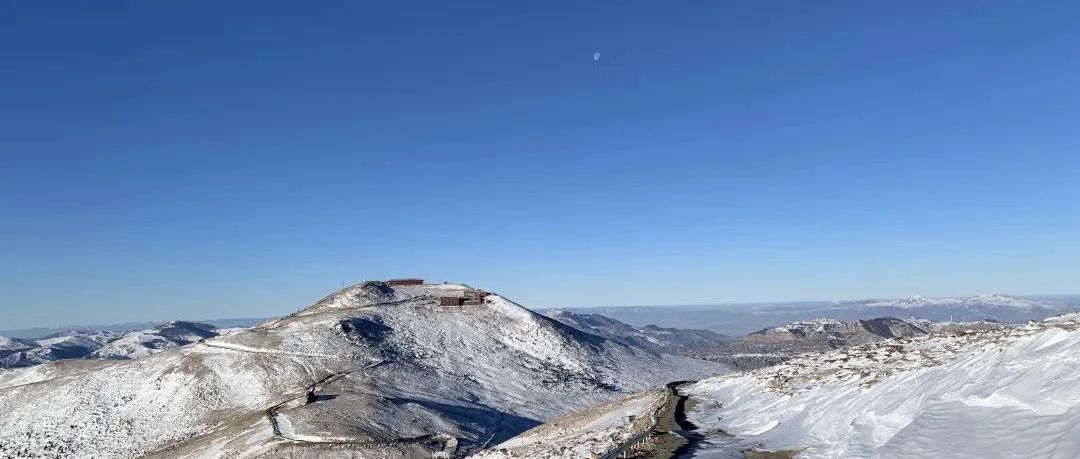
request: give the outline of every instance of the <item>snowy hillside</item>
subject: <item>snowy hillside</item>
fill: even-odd
[[[93,352],[89,357],[108,359],[128,359],[140,357],[160,351],[194,343],[202,339],[218,336],[219,330],[210,325],[197,323],[177,321],[163,324],[147,330],[131,332],[110,341],[105,345]]]
[[[822,354],[806,354],[780,365],[748,373],[716,377],[699,382],[688,389],[698,404],[690,416],[703,433],[727,432],[735,437],[713,434],[695,448],[696,457],[734,457],[749,445],[794,452],[805,458],[906,458],[913,457],[968,458],[1006,457],[1027,458],[1071,458],[1080,456],[1080,331],[1080,315],[1074,314],[1021,326],[953,326],[923,338],[888,340]]]
[[[24,360],[23,353],[32,349],[38,347],[37,343],[27,340],[9,338],[0,336],[0,368],[15,366],[15,363]]]
[[[15,339],[0,336],[0,352],[6,352],[10,353],[28,349],[36,346],[36,344],[27,340]],[[0,354],[0,358],[6,355]]]
[[[909,321],[888,317],[852,321],[840,321],[833,319],[818,319],[807,321],[801,321],[765,329],[749,334],[732,345],[737,348],[759,352],[784,353],[793,353],[834,349],[867,343],[895,337],[909,337],[925,335],[932,326],[933,322],[923,321],[918,325],[913,321]]]
[[[578,411],[532,429],[520,435],[473,456],[477,459],[527,458],[546,459],[585,458],[613,450],[651,425],[651,417],[660,410],[667,401],[666,390],[651,390],[632,395],[612,402]]]
[[[570,326],[586,332],[647,348],[656,352],[679,354],[689,350],[720,345],[732,341],[729,337],[706,330],[667,328],[650,325],[636,327],[599,314],[585,314],[556,309],[544,311],[544,315]]]
[[[218,329],[208,324],[178,321],[162,324],[145,330],[135,331],[125,333],[106,330],[71,330],[57,333],[38,339],[11,339],[0,337],[0,368],[10,368],[27,367],[65,359],[128,359],[148,355],[162,350],[190,344],[205,338],[213,337],[234,329]]]
[[[718,346],[700,348],[684,355],[726,364],[740,370],[750,370],[778,364],[797,354],[811,352],[820,352],[894,338],[922,336],[945,325],[940,323],[918,318],[904,320],[888,317],[848,321],[823,318],[802,321],[766,328],[749,334],[731,343]]]
[[[392,288],[382,283],[364,283],[342,290],[297,313],[231,334],[129,360],[72,360],[0,373],[0,457],[64,457],[93,455],[97,457],[249,457],[324,452],[362,451],[366,457],[430,457],[434,452],[449,449],[467,451],[498,442],[559,415],[678,379],[696,379],[725,371],[721,365],[659,354],[581,332],[536,314],[497,295],[482,293],[461,285],[432,285]],[[483,301],[470,306],[439,306],[438,297],[476,295]]]
[[[7,340],[14,343],[3,347],[10,350],[4,356],[4,350],[0,349],[0,368],[26,367],[64,359],[74,359],[86,357],[120,335],[114,332],[91,330],[74,330],[33,340],[24,339],[18,340]],[[18,349],[19,344],[24,347]]]

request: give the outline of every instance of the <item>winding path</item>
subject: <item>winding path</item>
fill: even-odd
[[[347,359],[339,356],[330,355],[295,352],[271,349],[255,348],[238,344],[222,342],[210,341],[205,339],[198,342],[201,344],[210,347],[249,353],[274,355],[295,356],[328,359]]]
[[[309,404],[309,395],[317,393],[319,389],[351,373],[376,367],[386,362],[381,360],[343,372],[332,374],[313,383],[305,388],[304,395],[287,400],[266,410],[266,414],[271,426],[275,437],[285,441],[301,444],[314,445],[322,444],[333,445],[348,445],[374,447],[421,443],[441,440],[443,451],[448,451],[451,457],[457,445],[457,439],[451,436],[443,434],[430,434],[414,437],[378,440],[362,439],[356,439],[344,437],[326,437],[306,435],[297,435],[287,417],[278,411],[293,404],[297,407]]]
[[[316,445],[321,444],[367,446],[371,447],[410,444],[438,441],[442,443],[441,451],[437,453],[452,458],[457,449],[457,438],[443,434],[430,434],[414,437],[379,440],[361,439],[342,437],[326,437],[307,435],[298,435],[293,429],[291,423],[285,415],[279,412],[284,408],[295,408],[311,403],[311,396],[327,385],[351,373],[372,368],[385,363],[385,360],[379,360],[345,371],[331,374],[307,386],[301,395],[286,400],[267,409],[265,413],[270,424],[274,437],[280,440],[299,444]],[[202,339],[197,343],[209,347],[253,354],[273,355],[341,360],[350,360],[350,358],[332,355],[286,351],[278,349],[259,348],[209,339]],[[361,308],[392,306],[414,301],[428,299],[429,295],[418,295],[398,300],[367,305]],[[311,314],[315,311],[302,310],[285,317],[293,317]]]

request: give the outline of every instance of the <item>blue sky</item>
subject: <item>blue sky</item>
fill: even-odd
[[[1074,2],[464,2],[14,2],[0,4],[0,306],[4,328],[79,323],[275,315],[309,304],[345,281],[412,275],[484,286],[534,307],[830,299],[882,296],[1076,292],[1080,271],[1080,115],[1080,7]]]

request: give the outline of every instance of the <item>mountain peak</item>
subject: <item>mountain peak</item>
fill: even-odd
[[[70,455],[141,456],[169,447],[169,457],[206,457],[214,451],[250,451],[249,457],[316,455],[321,447],[331,451],[345,443],[378,456],[428,457],[451,442],[467,453],[568,412],[678,379],[695,379],[727,370],[725,365],[657,353],[581,332],[539,315],[506,298],[463,284],[392,285],[388,282],[364,282],[334,292],[302,311],[234,333],[198,340],[193,344],[124,360],[78,368],[78,378],[68,377],[67,366],[49,365],[26,369],[33,372],[17,380],[38,382],[13,389],[0,383],[0,406],[15,408],[0,418],[0,457],[24,445],[63,444]],[[53,428],[78,424],[82,429]],[[108,422],[89,420],[89,413]]]

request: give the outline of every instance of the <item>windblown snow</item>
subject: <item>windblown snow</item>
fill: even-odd
[[[432,285],[392,288],[382,283],[365,283],[346,288],[297,313],[228,335],[125,360],[68,360],[0,372],[0,457],[251,457],[291,455],[298,457],[361,451],[364,457],[428,457],[437,452],[463,453],[498,443],[529,428],[566,413],[680,379],[696,379],[725,371],[725,367],[708,362],[658,354],[575,330],[534,313],[498,295],[486,294],[481,305],[440,307],[436,297],[473,290],[464,285]],[[128,341],[141,343],[151,337],[130,335]]]
[[[990,326],[957,327],[925,337],[899,338],[822,354],[808,354],[780,365],[748,373],[705,379],[687,390],[700,402],[690,418],[705,430],[719,429],[770,450],[798,451],[798,457],[813,458],[1071,458],[1080,457],[1080,314],[1071,314],[1021,326]],[[718,439],[711,448],[707,443],[697,450],[701,458],[721,455],[728,440]]]

